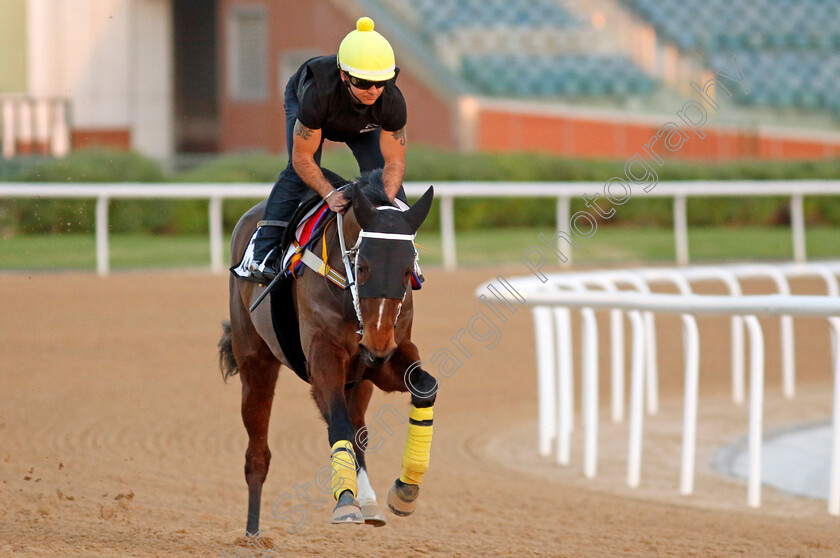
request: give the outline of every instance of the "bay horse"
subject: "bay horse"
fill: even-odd
[[[428,467],[437,381],[421,368],[418,347],[411,341],[413,302],[410,281],[417,252],[412,238],[428,213],[434,196],[432,187],[409,209],[402,211],[393,206],[385,193],[380,172],[375,170],[352,187],[352,206],[342,218],[331,222],[311,252],[326,255],[326,263],[334,270],[344,270],[339,225],[347,246],[353,246],[355,285],[344,289],[309,269],[291,280],[287,290],[293,302],[288,306],[299,322],[300,345],[305,359],[305,373],[298,374],[311,384],[311,394],[327,426],[330,450],[330,479],[324,479],[322,490],[335,496],[332,523],[366,523],[380,527],[387,521],[369,481],[365,463],[365,413],[375,386],[386,392],[411,392],[408,433],[400,477],[395,481],[388,494],[388,510],[399,516],[408,516],[416,509],[420,483]],[[273,315],[274,302],[248,309],[266,287],[231,274],[229,288],[230,322],[224,321],[219,363],[225,380],[238,373],[242,386],[241,414],[249,439],[245,460],[245,477],[248,489],[246,536],[258,536],[262,490],[269,467],[268,426],[280,366],[294,368],[275,334],[275,322],[289,317]],[[245,213],[236,225],[231,240],[231,261],[239,262],[264,212],[264,200]],[[358,289],[355,305],[352,288]],[[269,297],[279,296],[274,289]]]

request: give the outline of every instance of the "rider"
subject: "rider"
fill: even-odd
[[[272,190],[255,241],[253,260],[248,266],[253,276],[262,281],[270,281],[278,272],[279,258],[274,249],[301,199],[310,188],[318,193],[335,213],[346,211],[350,196],[333,188],[319,167],[324,139],[347,144],[353,152],[362,173],[382,168],[385,191],[392,201],[396,196],[405,201],[402,185],[405,167],[407,111],[405,101],[395,82],[398,73],[392,48],[387,40],[374,29],[374,23],[369,17],[361,17],[355,27],[342,41],[337,54],[313,58],[304,63],[290,79],[285,90],[286,136],[290,162],[281,173]]]

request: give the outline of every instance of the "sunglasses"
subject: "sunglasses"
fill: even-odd
[[[380,88],[384,88],[386,81],[374,81],[358,78],[347,73],[348,80],[353,87],[362,90],[368,90],[372,87]]]

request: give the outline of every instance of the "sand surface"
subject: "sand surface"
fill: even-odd
[[[390,516],[387,527],[330,526],[331,503],[303,501],[293,487],[309,483],[330,458],[326,432],[304,383],[286,369],[280,375],[269,434],[273,459],[263,496],[262,535],[274,549],[263,552],[242,545],[247,499],[243,468],[247,438],[239,415],[240,393],[238,377],[224,384],[218,369],[216,345],[227,310],[227,277],[194,272],[121,273],[102,280],[90,274],[0,274],[0,557],[104,556],[696,556],[799,557],[840,556],[840,518],[828,516],[825,501],[789,496],[765,487],[761,509],[747,508],[745,482],[723,477],[712,468],[719,448],[747,435],[747,409],[731,403],[727,319],[701,319],[701,395],[695,496],[678,495],[682,400],[682,346],[678,318],[659,319],[661,413],[646,418],[641,488],[625,487],[627,425],[609,423],[608,353],[602,348],[600,455],[597,479],[583,479],[582,432],[578,415],[570,467],[560,467],[537,455],[535,355],[531,314],[524,306],[481,342],[459,332],[482,307],[472,294],[477,285],[501,273],[511,276],[523,271],[514,267],[473,269],[451,273],[429,269],[427,285],[417,296],[414,338],[426,359],[442,348],[454,350],[455,337],[470,354],[454,374],[443,380],[436,408],[432,466],[425,479],[419,509],[410,519]],[[778,322],[764,319],[768,352],[765,427],[830,419],[829,334],[824,320],[796,319],[798,394],[792,402],[779,396]],[[406,432],[398,428],[367,461],[381,503],[398,471]],[[370,411],[388,404],[407,411],[408,396],[375,394]],[[796,282],[794,292],[822,292],[818,282]],[[755,283],[752,292],[769,292],[769,284]],[[296,504],[307,516],[284,514]]]

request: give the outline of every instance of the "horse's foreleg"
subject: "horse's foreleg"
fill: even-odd
[[[408,516],[416,510],[419,487],[429,466],[433,427],[433,409],[438,387],[437,381],[420,367],[419,355],[415,346],[409,341],[400,346],[391,359],[390,366],[374,380],[375,384],[385,391],[410,391],[412,404],[409,414],[409,422],[407,439],[402,461],[401,474],[389,491],[387,502],[390,511],[399,516]]]
[[[364,518],[355,499],[358,493],[357,471],[358,467],[357,454],[354,446],[355,432],[349,415],[344,389],[349,363],[349,355],[325,340],[314,339],[307,358],[310,373],[313,397],[328,425],[328,435],[331,448],[332,490],[336,503],[333,513],[332,523],[364,523]]]
[[[407,369],[405,376],[408,388],[411,393],[412,405],[409,414],[409,423],[405,449],[402,460],[401,474],[389,491],[387,503],[390,510],[398,516],[408,516],[416,510],[419,488],[425,473],[429,467],[433,427],[433,409],[438,385],[435,379],[425,371],[420,368],[418,363],[413,369]]]
[[[373,390],[373,384],[368,381],[363,381],[354,389],[347,392],[347,403],[350,410],[350,414],[355,433],[353,441],[359,467],[357,474],[358,493],[356,499],[359,505],[366,524],[378,527],[385,525],[387,521],[383,512],[376,501],[376,495],[369,481],[366,463],[365,454],[367,439],[367,431],[365,423],[365,415]]]

